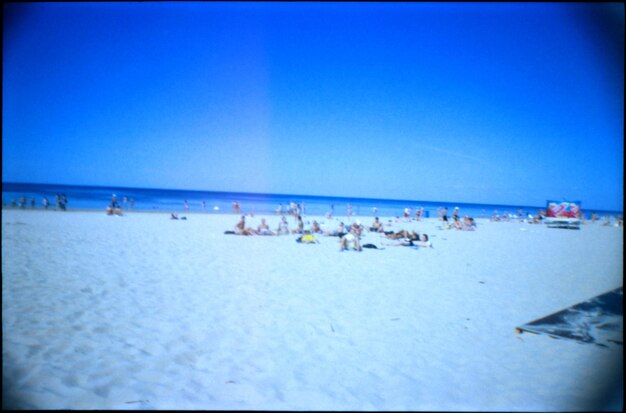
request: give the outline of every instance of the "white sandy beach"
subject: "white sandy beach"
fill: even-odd
[[[296,244],[296,235],[273,237],[223,235],[237,223],[237,215],[187,214],[187,221],[174,221],[162,213],[135,213],[113,218],[102,213],[2,210],[2,278],[3,396],[5,407],[43,409],[232,409],[279,410],[461,410],[550,411],[621,410],[623,406],[623,346],[604,347],[540,335],[516,334],[516,327],[623,285],[623,229],[587,223],[578,231],[514,222],[478,221],[478,231],[440,230],[438,219],[394,224],[393,229],[407,228],[430,234],[434,249],[397,247],[340,252],[337,238],[319,236],[320,245]],[[362,241],[382,246],[380,235],[368,233]],[[267,221],[274,230],[279,218],[271,215]],[[246,220],[256,229],[261,217]],[[359,218],[368,227],[372,218]]]

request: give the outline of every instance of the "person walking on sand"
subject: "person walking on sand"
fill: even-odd
[[[48,199],[46,198],[48,197],[44,197],[42,202],[43,204],[44,209],[48,209],[49,203]]]

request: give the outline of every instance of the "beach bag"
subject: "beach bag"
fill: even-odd
[[[376,245],[372,244],[366,244],[362,245],[362,249],[363,248],[379,249],[378,248]]]

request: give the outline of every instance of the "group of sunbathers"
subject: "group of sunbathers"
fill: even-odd
[[[453,211],[452,222],[449,221],[447,214],[447,208],[439,209],[439,218],[443,221],[444,225],[443,229],[451,229],[453,228],[458,230],[471,231],[475,230],[477,225],[473,217],[466,216],[460,219],[459,212],[459,208],[455,207]]]
[[[296,241],[306,243],[320,243],[313,234],[319,234],[324,236],[339,237],[340,251],[348,250],[350,246],[357,251],[362,251],[361,239],[365,228],[358,220],[347,227],[342,221],[335,230],[323,230],[317,221],[313,220],[310,227],[305,228],[300,214],[296,218],[296,229],[290,230],[285,215],[281,219],[276,230],[272,231],[267,223],[265,218],[261,218],[261,222],[256,229],[250,226],[246,226],[245,215],[242,215],[239,221],[235,226],[235,231],[226,231],[233,234],[249,236],[260,235],[267,235],[271,236],[287,234],[302,234]],[[396,232],[392,231],[385,231],[383,225],[377,216],[369,229],[370,232],[378,233],[387,239],[402,240],[398,243],[391,243],[385,245],[398,246],[409,246],[432,247],[427,234],[422,234],[421,236],[414,231],[401,230]],[[378,248],[372,245],[371,248]]]

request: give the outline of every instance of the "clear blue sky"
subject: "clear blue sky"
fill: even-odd
[[[321,195],[542,206],[547,199],[578,199],[585,208],[623,210],[624,12],[623,4],[547,3],[263,3],[159,2],[97,3],[4,4],[2,181]]]

